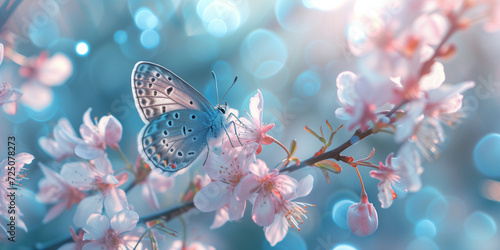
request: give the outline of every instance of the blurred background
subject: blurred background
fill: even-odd
[[[29,229],[28,234],[18,230],[17,248],[31,249],[37,243],[68,235],[76,206],[48,224],[40,224],[48,208],[36,200],[37,184],[42,175],[37,163],[42,162],[57,169],[61,168],[38,146],[38,138],[50,135],[58,119],[66,116],[77,131],[85,111],[92,106],[92,116],[113,115],[123,124],[123,138],[120,145],[131,162],[135,161],[137,154],[137,135],[143,124],[135,108],[130,85],[132,67],[139,61],[151,61],[170,69],[203,93],[212,104],[216,104],[216,92],[211,70],[217,75],[220,95],[224,93],[238,74],[238,81],[226,97],[229,106],[242,112],[248,109],[249,100],[260,88],[264,97],[264,122],[277,124],[270,134],[287,145],[295,138],[298,143],[297,156],[303,159],[311,157],[322,145],[302,128],[306,125],[317,130],[327,119],[336,128],[343,122],[335,118],[334,112],[339,106],[336,93],[335,78],[344,70],[359,71],[358,59],[349,52],[346,39],[349,34],[349,15],[353,8],[373,8],[372,1],[337,0],[124,0],[56,0],[0,1],[0,5],[6,2],[20,2],[1,30],[0,42],[10,49],[0,69],[0,79],[25,92],[15,115],[2,114],[0,128],[3,142],[9,135],[16,135],[19,152],[28,152],[36,156],[23,183],[22,197],[18,201]],[[458,48],[456,56],[444,63],[448,84],[469,80],[476,81],[476,88],[465,93],[464,104],[468,116],[461,125],[447,131],[448,138],[438,159],[424,163],[423,188],[417,193],[405,194],[401,192],[390,209],[382,209],[377,198],[377,180],[370,178],[367,169],[361,169],[370,201],[377,208],[380,228],[373,234],[363,238],[356,236],[348,229],[345,216],[348,207],[359,200],[360,186],[354,169],[344,165],[341,175],[330,175],[330,185],[318,169],[306,169],[291,174],[298,179],[309,173],[316,177],[312,194],[298,201],[315,204],[300,230],[292,229],[274,249],[498,249],[500,239],[497,225],[500,221],[500,125],[500,62],[499,33],[487,33],[478,25],[455,35],[451,40]],[[252,222],[249,208],[241,222],[231,222],[216,230],[209,229],[215,213],[190,213],[185,216],[189,226],[188,241],[198,241],[219,249],[271,249],[262,229]],[[377,134],[344,151],[355,158],[365,157],[373,147],[377,150],[373,162],[383,161],[388,154],[399,148],[391,136]],[[176,188],[158,195],[163,208],[180,204],[179,197],[195,174],[203,174],[202,168],[196,168],[176,179]],[[46,76],[21,77],[19,64],[29,62],[34,65],[44,52],[59,72]],[[277,145],[269,145],[260,156],[270,166],[277,164],[285,155]],[[128,199],[141,216],[151,212],[133,191]],[[353,133],[344,128],[336,135],[333,145],[339,145]],[[123,163],[115,152],[109,152],[115,169],[123,167]],[[176,218],[167,225],[181,232],[181,223]],[[3,153],[6,144],[1,143]]]

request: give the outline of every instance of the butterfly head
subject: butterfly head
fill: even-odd
[[[226,115],[228,108],[227,100],[224,105],[218,105],[216,108],[218,112],[224,115]]]

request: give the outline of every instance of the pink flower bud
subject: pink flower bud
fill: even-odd
[[[350,206],[347,213],[347,220],[350,230],[355,234],[359,236],[366,236],[372,234],[377,229],[378,225],[378,218],[377,213],[372,203],[368,203],[368,200],[366,196],[362,197],[360,203],[356,203]]]

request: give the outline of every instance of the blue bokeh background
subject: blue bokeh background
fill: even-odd
[[[30,166],[19,203],[24,212],[29,233],[20,233],[16,248],[30,249],[38,242],[45,242],[68,235],[75,207],[47,225],[40,225],[47,208],[36,201],[37,182],[43,176],[36,162],[51,163],[51,158],[37,145],[38,138],[50,135],[53,127],[59,118],[68,117],[76,131],[82,122],[83,113],[92,106],[92,116],[111,114],[123,124],[123,138],[120,145],[131,162],[137,157],[136,137],[143,124],[135,108],[130,87],[131,70],[137,61],[150,61],[167,67],[203,93],[212,104],[216,103],[215,86],[210,72],[214,71],[218,79],[220,95],[224,93],[238,74],[238,81],[226,98],[230,106],[242,112],[248,109],[249,100],[260,88],[264,97],[264,122],[277,124],[271,134],[287,145],[294,138],[298,143],[298,157],[304,159],[315,153],[321,145],[302,128],[306,125],[316,129],[328,119],[335,127],[342,123],[334,117],[334,110],[339,106],[336,95],[335,79],[340,72],[347,70],[358,71],[358,59],[349,52],[346,41],[349,13],[355,1],[301,0],[108,0],[35,0],[22,2],[2,30],[2,44],[11,41],[16,52],[28,57],[36,56],[44,49],[51,54],[62,52],[72,60],[74,72],[64,85],[53,87],[54,98],[50,106],[40,111],[21,105],[16,115],[1,114],[1,139],[13,134],[18,138],[18,152],[30,152],[37,158]],[[327,184],[320,171],[312,169],[298,171],[292,175],[299,178],[310,172],[316,179],[312,194],[300,200],[317,205],[310,209],[301,231],[291,229],[284,241],[271,248],[265,239],[262,229],[253,223],[248,208],[242,221],[229,223],[220,229],[209,230],[215,213],[189,215],[187,219],[190,228],[188,238],[222,249],[498,249],[500,239],[497,225],[500,221],[500,163],[498,157],[500,150],[500,50],[498,46],[500,33],[486,33],[479,27],[473,27],[451,38],[458,48],[458,53],[453,59],[444,62],[448,84],[470,80],[476,81],[477,87],[465,94],[464,105],[468,115],[463,124],[447,131],[448,138],[438,159],[424,164],[423,187],[418,193],[406,194],[399,192],[399,197],[389,209],[382,209],[377,199],[377,180],[370,178],[366,169],[362,171],[370,201],[375,205],[379,218],[379,229],[373,234],[362,239],[349,232],[345,216],[348,205],[359,200],[360,187],[354,169],[344,165],[342,174],[330,176],[332,184]],[[398,148],[390,135],[374,135],[344,152],[356,158],[364,157],[375,147],[374,162],[383,161],[387,155]],[[180,192],[186,188],[190,177],[202,171],[200,167],[179,178],[175,189],[161,195],[161,203],[166,206],[178,204]],[[0,79],[18,88],[23,82],[14,63],[6,59],[0,68]],[[270,165],[278,164],[284,154],[277,145],[266,146],[261,156]],[[130,201],[142,215],[151,212],[140,202],[140,195]],[[334,146],[344,141],[352,134],[343,128],[334,139]],[[110,157],[116,169],[123,165],[116,153],[110,152]],[[168,226],[181,231],[181,223],[174,219]]]

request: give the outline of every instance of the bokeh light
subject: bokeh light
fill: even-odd
[[[312,70],[307,70],[305,71],[299,75],[295,81],[293,89],[295,96],[308,100],[317,94],[321,87],[321,82],[322,80],[320,75],[314,71]]]
[[[418,222],[415,227],[415,234],[417,237],[418,238],[426,238],[430,239],[434,238],[437,232],[436,227],[432,221],[425,219]]]
[[[222,37],[227,34],[232,32],[238,28],[240,24],[240,14],[238,9],[232,1],[224,0],[200,0],[197,6],[197,14],[201,19],[206,30],[212,35],[218,37]]]
[[[407,250],[439,250],[439,248],[434,241],[431,240],[426,238],[422,238],[424,239],[416,239],[410,242],[410,243],[406,249]]]
[[[290,31],[299,32],[303,32],[313,28],[321,21],[321,16],[322,12],[316,9],[312,9],[305,6],[302,0],[278,0],[276,2],[275,11],[276,17],[281,26],[286,29]]]
[[[349,228],[347,221],[347,212],[350,206],[354,204],[355,202],[351,200],[341,200],[336,203],[333,208],[332,212],[332,216],[334,221],[338,226],[342,228],[347,229]]]
[[[142,7],[136,11],[134,18],[135,23],[137,27],[143,30],[153,29],[157,26],[159,22],[158,18],[150,9],[146,7]]]
[[[483,174],[489,177],[500,177],[500,134],[494,133],[490,133],[483,137],[476,145],[474,149],[473,156],[474,162],[477,169]]]
[[[76,44],[75,49],[76,53],[80,56],[85,56],[89,53],[90,49],[89,44],[85,41],[81,41]]]
[[[350,245],[346,244],[340,244],[331,249],[334,250],[356,250],[358,249]]]
[[[146,30],[145,30],[142,32],[140,37],[141,43],[145,48],[150,49],[154,48],[158,46],[160,42],[160,37],[159,33],[156,30],[150,29]]]
[[[262,29],[257,29],[249,34],[242,43],[241,48],[241,57],[243,65],[252,73],[257,77],[264,78],[269,77],[277,73],[285,64],[287,57],[287,50],[285,45],[279,37],[270,31]]]
[[[464,225],[465,231],[468,237],[474,240],[482,241],[490,239],[497,234],[497,225],[494,219],[489,215],[484,212],[480,211],[476,211],[470,215],[466,220]]]
[[[113,37],[115,42],[120,45],[125,43],[127,41],[128,37],[127,33],[123,30],[119,30],[115,32]]]
[[[432,187],[424,187],[418,192],[413,195],[409,196],[406,202],[406,216],[411,222],[416,223],[422,219],[426,219],[428,207],[435,199],[439,197],[443,197],[441,193],[436,189]]]

